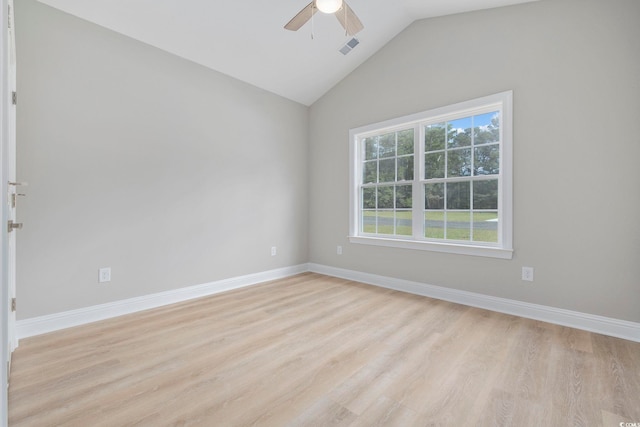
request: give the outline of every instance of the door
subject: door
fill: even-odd
[[[0,165],[1,185],[0,202],[2,217],[2,226],[0,254],[1,270],[0,278],[2,302],[0,310],[2,339],[1,345],[2,371],[0,413],[0,426],[7,425],[7,389],[9,377],[11,354],[17,345],[17,338],[15,334],[15,313],[12,302],[16,295],[15,275],[16,239],[16,208],[20,185],[16,181],[16,96],[16,64],[13,10],[13,0],[1,0],[2,9],[1,13],[2,21],[0,36],[0,59],[2,79],[0,83]]]
[[[11,354],[18,344],[15,332],[16,313],[15,312],[16,306],[14,302],[16,297],[16,277],[15,273],[16,261],[16,234],[21,224],[17,222],[16,213],[19,197],[23,195],[22,183],[16,181],[16,106],[17,102],[16,67],[15,41],[13,7],[13,0],[8,0],[7,26],[8,32],[8,68],[7,72],[8,90],[7,128],[7,188],[8,220],[7,229],[8,233],[7,264],[7,273],[9,306],[8,320],[7,324],[8,328],[9,363],[11,359]]]

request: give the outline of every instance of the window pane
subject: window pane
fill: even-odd
[[[396,166],[396,161],[395,157],[390,159],[379,160],[379,182],[392,182],[396,180],[395,174]]]
[[[432,124],[434,125],[425,126],[425,151],[443,150],[445,147],[446,130],[445,123]]]
[[[448,135],[448,148],[471,146],[471,117],[467,117],[452,121],[447,123]]]
[[[474,175],[482,175],[499,174],[499,145],[494,144],[488,146],[478,147],[474,149],[475,154],[474,165]]]
[[[473,186],[473,203],[474,209],[498,209],[498,179],[493,180],[481,181],[474,181]]]
[[[377,161],[373,161],[365,162],[363,170],[363,183],[373,183],[377,182]]]
[[[379,157],[383,158],[384,157],[392,157],[396,155],[395,136],[395,132],[379,136],[378,140],[379,148]]]
[[[362,188],[362,203],[363,209],[376,209],[376,188],[373,187],[369,188]]]
[[[377,204],[378,209],[394,209],[394,192],[392,186],[385,186],[383,187],[378,187],[377,192],[377,198],[378,196]]]
[[[409,129],[404,131],[398,132],[397,137],[398,135],[398,144],[397,155],[414,154],[414,129]]]
[[[498,212],[474,212],[473,217],[473,241],[489,242],[498,243]]]
[[[435,184],[425,184],[425,209],[444,209],[444,183],[437,183]]]
[[[442,211],[440,212],[425,212],[425,237],[430,238],[444,239],[444,212]]]
[[[471,223],[470,219],[471,215],[469,212],[446,212],[446,238],[453,240],[470,240],[471,232],[471,228],[470,230]]]
[[[396,235],[412,235],[412,211],[396,211]]]
[[[499,112],[498,111],[475,116],[474,117],[474,144],[479,145],[499,141]]]
[[[458,182],[454,183],[446,183],[447,199],[447,209],[470,209],[470,182]]]
[[[445,155],[444,152],[436,152],[436,153],[425,154],[425,179],[438,178],[443,178],[444,176]]]
[[[377,212],[373,211],[366,210],[362,212],[362,231],[366,233],[376,233],[376,213]]]
[[[396,187],[396,209],[408,208],[412,208],[412,185],[401,185]]]
[[[377,224],[378,222],[377,233],[380,234],[394,234],[394,211],[382,211],[378,210],[377,213]]]
[[[471,176],[471,149],[469,148],[467,149],[461,149],[451,150],[447,152],[448,158],[447,167],[448,165],[447,175],[448,177],[463,176]]]
[[[413,156],[408,156],[404,157],[397,158],[397,181],[409,180],[413,180],[414,176],[414,163]]]
[[[377,159],[378,146],[376,137],[371,137],[369,138],[365,138],[364,140],[365,154],[365,160]]]

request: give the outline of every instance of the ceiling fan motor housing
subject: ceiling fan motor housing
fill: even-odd
[[[347,34],[352,36],[356,34],[364,28],[364,26],[351,8],[344,0],[313,0],[293,17],[283,28],[292,31],[297,31],[314,16],[315,13],[319,10],[325,13],[332,14],[337,18],[341,25],[345,30]]]
[[[315,0],[315,5],[321,12],[329,14],[334,13],[339,10],[342,6],[343,0]]]

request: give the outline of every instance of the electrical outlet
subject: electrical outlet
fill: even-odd
[[[272,247],[271,248],[271,256],[276,256],[277,254],[277,248],[278,247],[274,246]]]
[[[522,267],[522,280],[525,281],[529,281],[533,282],[534,280],[534,268],[532,267]]]
[[[111,279],[111,271],[110,267],[105,267],[107,268],[100,268],[99,271],[99,281],[100,283],[109,282]]]
[[[338,245],[337,248],[337,255],[342,255],[343,252],[342,247],[343,246]]]

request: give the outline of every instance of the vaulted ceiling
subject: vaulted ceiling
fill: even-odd
[[[345,56],[339,51],[350,38],[334,16],[317,13],[313,19],[296,32],[286,30],[282,27],[307,4],[310,0],[279,0],[275,1],[255,0],[232,1],[210,0],[40,0],[41,2],[130,37],[305,105],[311,104],[414,21],[426,18],[528,2],[533,0],[349,0],[348,3],[364,24],[364,29],[355,36],[361,42]]]

